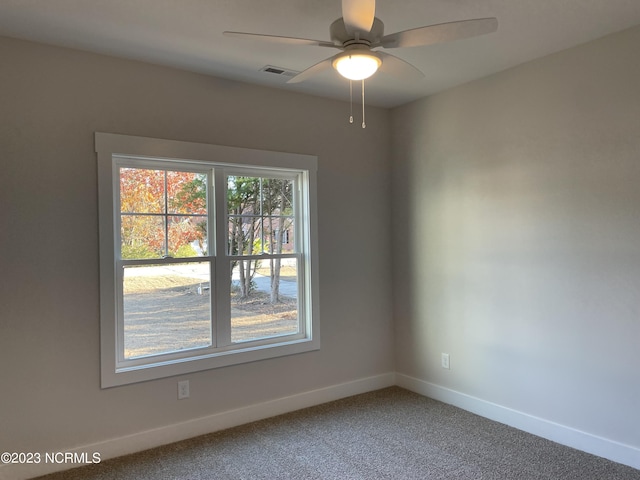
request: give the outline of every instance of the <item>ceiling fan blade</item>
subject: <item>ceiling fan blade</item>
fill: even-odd
[[[399,48],[421,46],[429,45],[471,37],[494,32],[498,29],[498,23],[497,18],[487,18],[459,21],[427,26],[395,33],[384,36],[378,44],[372,46],[380,46],[386,48]]]
[[[349,35],[354,35],[359,32],[369,33],[373,25],[375,14],[375,0],[342,0],[342,15],[346,30]]]
[[[267,35],[250,33],[229,31],[224,31],[222,34],[229,37],[242,38],[280,44],[297,45],[307,45],[337,48],[339,47],[331,42],[309,39],[290,37]]]
[[[425,77],[424,73],[412,64],[396,56],[383,52],[375,52],[382,58],[382,64],[380,68],[380,72],[385,72],[404,79],[413,80],[420,79]]]
[[[306,69],[289,80],[288,79],[287,83],[298,83],[306,80],[314,75],[319,73],[329,68],[331,68],[333,59],[335,57],[330,57]]]

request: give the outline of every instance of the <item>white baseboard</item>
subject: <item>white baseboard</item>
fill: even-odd
[[[355,395],[395,385],[395,373],[388,373],[317,389],[256,404],[154,429],[78,447],[58,450],[80,454],[87,453],[91,457],[92,452],[99,452],[101,461],[148,449],[267,418]],[[38,464],[21,465],[13,464],[0,465],[0,480],[22,480],[79,466],[42,462]]]
[[[476,414],[567,446],[593,454],[640,470],[640,449],[559,424],[515,410],[403,374],[396,373],[396,385],[423,395],[463,409]]]

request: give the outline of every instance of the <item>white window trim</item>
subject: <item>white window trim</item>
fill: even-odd
[[[317,157],[308,155],[268,151],[95,132],[95,150],[97,155],[99,215],[100,291],[101,387],[105,388],[272,358],[320,349],[320,331],[318,299],[317,206]],[[303,236],[305,258],[301,265],[305,269],[303,287],[306,291],[299,298],[308,302],[300,307],[306,310],[306,323],[303,334],[293,339],[287,338],[278,343],[250,342],[211,353],[138,366],[119,368],[116,349],[117,335],[116,320],[117,296],[116,267],[114,229],[117,224],[114,206],[114,156],[140,159],[144,165],[144,159],[160,159],[178,162],[200,163],[205,166],[225,166],[232,170],[234,166],[255,167],[257,173],[266,168],[280,168],[301,171],[306,177],[306,191],[300,196],[307,203],[303,209],[308,218],[304,217],[307,230]],[[214,188],[217,202],[225,202],[222,176],[216,176]],[[224,220],[217,217],[216,243],[226,244]],[[227,269],[215,267],[217,281],[223,281]],[[220,259],[213,259],[219,263],[227,264]]]

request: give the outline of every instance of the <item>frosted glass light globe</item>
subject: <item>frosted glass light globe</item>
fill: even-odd
[[[351,54],[346,54],[334,60],[333,65],[336,70],[344,77],[351,80],[362,80],[368,78],[375,73],[382,63],[382,62],[376,55],[369,53],[355,53]]]

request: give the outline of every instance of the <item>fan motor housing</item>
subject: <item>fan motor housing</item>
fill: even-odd
[[[342,16],[333,22],[330,27],[330,39],[337,45],[344,47],[357,44],[361,44],[369,46],[380,41],[384,34],[384,25],[382,21],[376,17],[374,20],[371,30],[368,32],[358,32],[355,38],[347,32]]]

